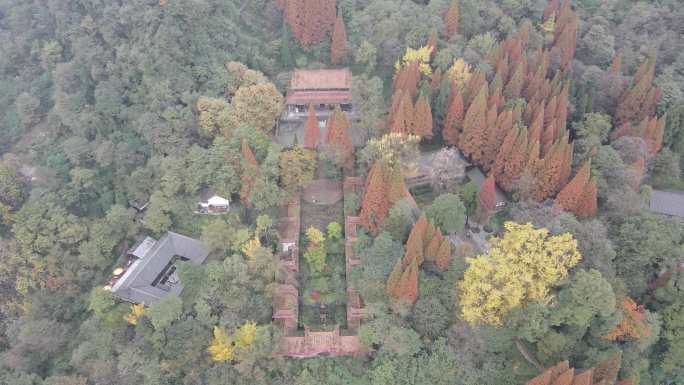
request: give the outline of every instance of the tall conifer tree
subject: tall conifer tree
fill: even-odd
[[[320,141],[320,129],[314,105],[310,103],[308,111],[308,117],[305,125],[304,138],[304,147],[311,149],[316,149]]]
[[[337,65],[343,62],[347,52],[347,35],[345,25],[341,13],[338,14],[334,27],[332,35],[331,50],[331,62],[333,65]]]
[[[487,85],[483,84],[466,113],[463,125],[463,134],[460,143],[460,147],[466,155],[471,157],[475,162],[479,162],[482,158],[483,151],[484,137],[486,126],[486,120],[485,115],[486,111],[487,89]]]
[[[460,15],[458,0],[452,0],[448,9],[444,17],[445,30],[446,40],[448,40],[457,33],[459,29]]]
[[[420,97],[416,103],[414,111],[413,127],[413,131],[412,133],[422,138],[423,137],[430,139],[433,134],[432,129],[433,123],[432,112],[427,100],[425,97]]]

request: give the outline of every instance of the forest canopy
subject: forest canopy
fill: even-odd
[[[592,368],[588,384],[684,384],[684,175],[684,10],[679,0],[131,0],[0,0],[0,383],[9,385],[378,384],[511,385],[552,379],[551,368],[580,374]],[[118,268],[130,268],[129,249],[147,237],[160,240],[170,231],[192,238],[206,246],[208,258],[199,265],[175,255],[163,283],[182,281],[182,292],[151,303],[128,303],[110,291]],[[293,70],[347,69],[351,72],[349,100],[337,105],[306,103],[304,114],[289,99]],[[353,356],[293,358],[283,354],[283,341],[341,329],[340,337],[355,341]],[[213,196],[229,202],[224,212],[207,216],[201,204]],[[301,133],[281,141],[291,121],[301,122]],[[284,309],[294,312],[294,325],[279,320]],[[297,223],[294,234],[286,234],[283,224]]]

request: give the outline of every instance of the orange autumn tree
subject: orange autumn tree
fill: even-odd
[[[655,70],[656,58],[651,56],[648,60],[641,64],[634,76],[631,84],[622,94],[618,99],[618,103],[615,115],[616,117],[616,127],[620,126],[624,123],[628,122],[634,125],[638,124],[646,118],[650,118],[655,115],[655,108],[660,96],[661,91],[657,86],[653,85]]]
[[[454,85],[452,88],[452,94],[453,96],[448,108],[446,118],[442,130],[442,136],[445,143],[449,145],[457,145],[459,142],[459,138],[461,133],[464,111],[464,102],[461,94]]]
[[[597,188],[595,178],[590,178],[590,171],[591,163],[588,159],[580,168],[575,176],[560,192],[555,199],[555,203],[562,207],[566,211],[574,213],[578,218],[587,218],[596,214],[597,206]]]
[[[621,73],[622,61],[622,54],[617,54],[613,59],[610,65],[607,70],[607,74],[616,76],[620,74]]]
[[[458,0],[452,0],[452,1],[444,17],[445,30],[446,40],[448,40],[458,32],[459,28],[459,24],[460,14]]]
[[[425,233],[424,239],[425,249],[424,253],[426,261],[435,262],[438,256],[441,245],[445,238],[442,234],[440,229],[430,223],[428,229]]]
[[[408,134],[412,132],[413,128],[414,116],[415,115],[413,105],[410,94],[405,91],[400,90],[395,93],[396,97],[394,100],[395,107],[393,112],[390,116],[390,121],[389,132],[392,133]]]
[[[318,121],[316,114],[314,105],[311,103],[308,110],[308,117],[305,125],[304,138],[304,147],[310,149],[316,149],[320,141],[320,129]]]
[[[617,326],[603,338],[615,341],[633,340],[649,336],[651,332],[650,328],[646,321],[646,313],[643,305],[638,305],[634,300],[629,297],[625,297],[622,303],[623,318]]]
[[[431,109],[429,103],[425,97],[420,97],[416,103],[414,111],[414,116],[412,128],[412,133],[422,138],[424,137],[430,139],[434,133],[432,133],[433,119]]]
[[[477,220],[480,224],[484,225],[488,223],[490,218],[496,207],[496,189],[494,176],[491,172],[483,183],[478,194],[477,216]]]
[[[479,90],[476,97],[473,100],[466,113],[463,123],[463,133],[459,141],[461,148],[465,154],[477,162],[482,158],[483,151],[484,133],[486,126],[485,116],[486,112],[487,88],[485,83]]]
[[[402,271],[401,267],[402,263],[398,260],[393,271],[390,275],[386,288],[387,294],[395,300],[402,300],[412,304],[417,300],[418,292],[418,286],[419,268],[417,260],[413,259],[409,265]]]
[[[331,64],[336,65],[342,63],[346,55],[347,51],[347,35],[345,25],[341,13],[338,13],[337,19],[336,19],[332,35],[331,50]]]
[[[328,119],[327,125],[326,144],[335,148],[339,153],[338,166],[350,169],[353,165],[353,146],[349,131],[349,122],[346,113],[342,111],[338,105]]]
[[[388,214],[391,207],[399,200],[409,195],[400,167],[394,167],[382,161],[377,161],[372,167],[368,175],[361,204],[361,211],[359,215],[363,226],[372,233],[376,234],[380,226]]]
[[[435,263],[439,271],[444,272],[448,269],[451,264],[452,258],[452,250],[451,243],[448,239],[444,239],[441,244],[436,258]]]
[[[243,168],[241,178],[241,187],[240,196],[241,200],[244,204],[248,204],[253,189],[256,182],[256,179],[260,173],[259,165],[253,152],[246,139],[243,139],[241,143],[241,149],[243,157]]]
[[[335,22],[336,14],[336,0],[279,0],[278,4],[283,11],[284,20],[289,26],[293,35],[302,47],[307,50],[313,45],[320,43],[325,40],[326,35],[332,31]]]
[[[406,245],[406,251],[402,263],[402,267],[405,268],[410,265],[413,260],[417,260],[419,267],[425,259],[425,245],[423,237],[424,237],[427,227],[427,220],[423,214],[414,225],[409,235]]]

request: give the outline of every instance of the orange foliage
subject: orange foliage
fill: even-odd
[[[332,35],[331,50],[331,64],[336,65],[342,63],[346,55],[347,47],[347,35],[345,25],[341,14],[338,14],[334,27]]]
[[[317,148],[320,141],[320,129],[315,110],[314,105],[310,103],[308,111],[308,117],[305,125],[304,140],[304,147],[306,148],[313,149]]]
[[[651,332],[646,320],[645,310],[642,305],[638,305],[630,297],[625,297],[622,304],[623,312],[623,318],[616,328],[603,337],[608,340],[615,340],[620,341],[637,339],[649,336]]]

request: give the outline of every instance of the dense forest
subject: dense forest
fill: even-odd
[[[684,219],[652,212],[653,191],[684,191],[684,6],[675,0],[0,0],[0,384],[12,385],[427,384],[482,385],[524,384],[541,374],[533,384],[563,383],[544,370],[567,360],[576,373],[593,367],[594,379],[580,384],[684,384]],[[273,322],[274,291],[284,276],[274,263],[282,236],[278,230],[283,207],[316,179],[344,181],[349,176],[365,180],[355,191],[344,185],[343,200],[320,219],[302,204],[300,320],[319,320],[318,309],[331,305],[330,318],[346,323],[333,306],[352,283],[362,298],[364,314],[357,331],[363,355],[294,359],[278,353],[284,331]],[[204,264],[178,263],[183,292],[148,306],[129,304],[103,289],[131,246],[143,236],[162,237],[169,230],[201,240],[210,253]],[[324,139],[312,113],[293,147],[275,141],[293,69],[351,68],[354,117],[337,107],[327,120]],[[218,216],[194,214],[197,202],[207,189],[231,200],[230,213]],[[435,152],[429,186],[413,189],[404,180],[422,154]],[[453,182],[450,175],[459,170],[461,153],[485,179]],[[345,272],[345,247],[352,250],[361,262]],[[359,228],[353,243],[345,218],[358,216]],[[509,202],[501,209],[500,194]]]

